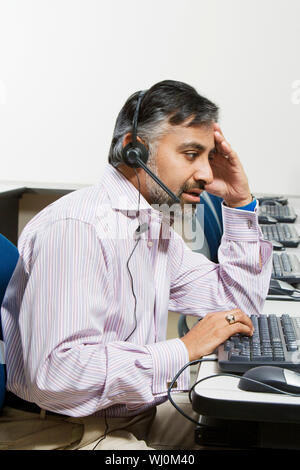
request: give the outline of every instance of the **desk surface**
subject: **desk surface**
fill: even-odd
[[[300,397],[294,397],[286,395],[281,395],[269,393],[260,393],[243,391],[238,388],[239,377],[232,377],[227,374],[221,376],[215,377],[215,375],[221,373],[218,368],[217,362],[204,362],[200,365],[198,374],[197,381],[212,375],[213,377],[206,380],[195,386],[193,397],[193,409],[202,415],[206,415],[217,418],[228,419],[234,419],[264,421],[291,422],[300,423]],[[273,313],[279,315],[287,313],[293,316],[300,316],[300,302],[274,301],[266,301],[263,311],[264,315]],[[207,358],[215,359],[216,355],[212,355]]]

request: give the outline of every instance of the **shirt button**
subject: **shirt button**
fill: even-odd
[[[153,246],[153,242],[152,241],[148,241],[148,244],[147,242],[148,247],[152,247]]]

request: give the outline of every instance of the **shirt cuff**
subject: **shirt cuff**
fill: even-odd
[[[251,211],[254,211],[256,207],[257,203],[257,200],[254,198],[250,203],[244,206],[239,207],[235,207],[235,209]]]
[[[187,349],[183,342],[178,337],[173,339],[164,341],[145,346],[152,358],[153,364],[153,376],[152,391],[153,395],[166,395],[168,389],[175,376],[184,365],[189,362],[189,357]],[[185,391],[189,389],[190,383],[190,371],[188,366],[178,378],[171,391]]]
[[[228,207],[222,203],[223,229],[223,237],[229,240],[236,241],[257,241],[262,238],[262,234],[258,222],[258,210],[259,204],[256,200],[256,206],[253,212],[252,211]]]

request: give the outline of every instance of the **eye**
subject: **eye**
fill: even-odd
[[[195,159],[198,155],[198,153],[196,152],[192,152],[192,151],[190,152],[185,152],[185,154],[188,158],[192,160],[193,159]]]

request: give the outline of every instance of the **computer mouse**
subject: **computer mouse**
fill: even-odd
[[[239,380],[238,388],[245,391],[272,393],[280,393],[280,392],[268,388],[266,385],[270,385],[282,391],[300,395],[300,373],[287,369],[275,366],[260,366],[247,370]],[[256,383],[249,380],[246,380],[247,378],[255,380],[261,383]]]
[[[274,250],[278,251],[281,250],[279,251],[284,251],[285,249],[284,245],[282,243],[275,240],[271,240],[272,246]]]

